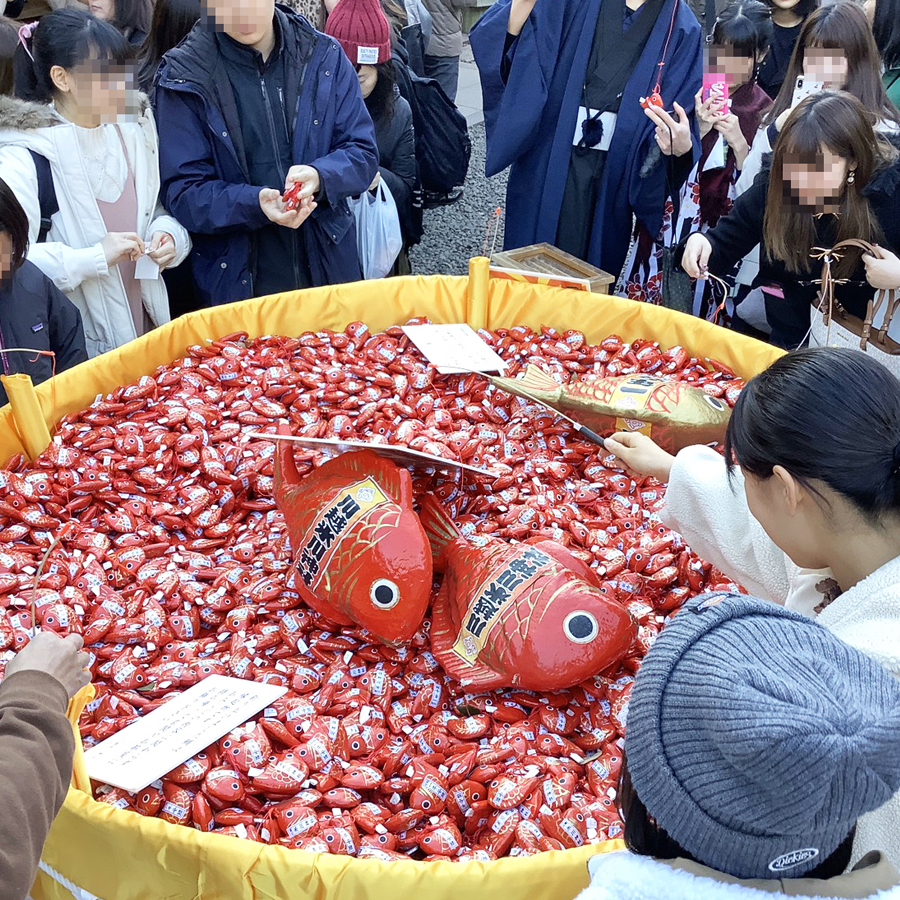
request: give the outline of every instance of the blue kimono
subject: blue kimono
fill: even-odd
[[[470,38],[482,82],[487,140],[487,175],[491,177],[511,165],[507,198],[505,244],[507,249],[556,240],[579,109],[602,0],[538,0],[517,41],[505,81],[503,69],[510,1],[503,0],[492,7],[472,31]],[[640,106],[640,98],[653,93],[668,33],[672,25],[661,74],[661,93],[666,109],[671,110],[675,100],[692,115],[695,94],[701,87],[703,71],[701,29],[693,13],[682,0],[666,0],[624,91],[596,205],[588,261],[615,275],[621,270],[629,247],[633,213],[652,235],[661,229],[667,189],[667,161],[665,157],[642,174],[651,148],[656,148],[654,125]],[[694,122],[695,158],[699,150],[699,139]]]

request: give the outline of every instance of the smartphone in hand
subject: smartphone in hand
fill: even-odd
[[[718,111],[722,114],[727,114],[729,110],[729,94],[728,83],[719,76],[704,76],[703,91],[702,98],[705,103],[714,93],[719,95],[723,99]]]
[[[805,99],[818,93],[824,89],[824,83],[820,81],[816,81],[808,79],[801,75],[797,79],[793,93],[791,108],[795,107]]]

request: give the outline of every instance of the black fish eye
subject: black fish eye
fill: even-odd
[[[588,643],[596,637],[599,631],[599,627],[596,618],[590,613],[583,611],[576,611],[568,615],[564,621],[563,627],[566,638],[575,643]]]
[[[394,582],[384,579],[379,579],[373,583],[370,589],[370,598],[377,609],[388,610],[393,608],[398,604],[400,597],[400,590]]]

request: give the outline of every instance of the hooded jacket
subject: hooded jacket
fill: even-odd
[[[160,164],[165,204],[191,231],[194,242],[192,265],[197,290],[207,306],[255,297],[252,274],[256,231],[271,224],[259,206],[260,187],[250,184],[246,159],[255,148],[244,146],[236,103],[214,33],[201,21],[177,47],[164,56],[156,80],[155,107],[161,126]],[[313,285],[343,283],[361,278],[353,216],[346,199],[366,191],[378,170],[378,155],[372,122],[362,99],[355,70],[336,41],[314,29],[303,17],[280,5],[275,9],[281,28],[287,90],[284,103],[293,135],[293,163],[313,166],[320,174],[321,192],[317,210],[299,228]]]
[[[895,867],[879,853],[870,854],[848,873],[831,879],[740,880],[688,860],[658,860],[624,851],[597,856],[591,860],[592,884],[580,894],[576,900],[770,900],[774,897],[806,897],[812,900],[900,900],[900,877]]]
[[[0,177],[8,184],[23,207],[29,222],[29,247],[27,258],[41,269],[81,312],[88,354],[92,356],[116,348],[137,336],[122,279],[116,267],[109,269],[101,243],[108,231],[93,194],[76,135],[76,126],[64,119],[50,105],[31,103],[9,97],[0,97]],[[186,259],[191,243],[186,230],[159,206],[158,142],[156,128],[147,98],[140,95],[137,120],[119,125],[134,173],[138,205],[136,230],[147,242],[156,231],[169,232],[174,239],[177,253],[173,266]],[[59,207],[45,243],[36,243],[41,219],[37,175],[30,149],[49,159]],[[140,281],[144,307],[155,326],[169,321],[167,293],[162,279]]]
[[[772,600],[798,612],[814,617],[840,639],[871,657],[900,678],[900,558],[892,560],[842,594],[830,570],[801,569],[778,548],[750,512],[745,496],[742,475],[735,471],[734,484],[729,484],[723,457],[708,447],[694,446],[679,451],[672,468],[662,518],[665,524],[682,534],[689,547],[757,597]],[[900,865],[900,794],[896,794],[885,806],[860,818],[854,844],[854,861],[873,850],[883,850],[894,865]]]

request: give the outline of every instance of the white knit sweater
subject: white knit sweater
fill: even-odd
[[[831,571],[798,568],[772,541],[748,509],[741,474],[736,472],[733,487],[729,484],[723,456],[706,447],[696,446],[683,449],[677,456],[670,478],[662,520],[681,534],[692,549],[754,595],[816,618],[839,638],[875,659],[900,678],[900,558],[894,559],[836,598],[817,617],[814,609],[822,603]],[[887,804],[859,821],[853,856],[854,863],[871,850],[882,850],[894,865],[900,867],[900,793]]]

